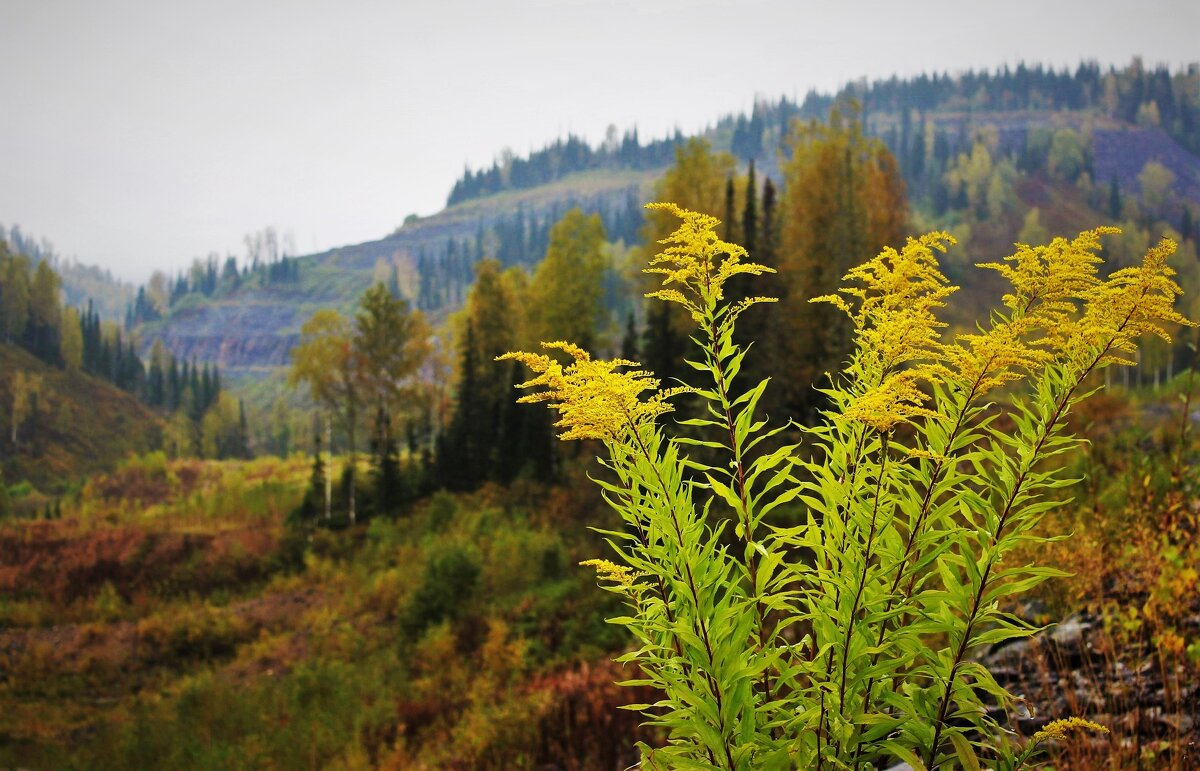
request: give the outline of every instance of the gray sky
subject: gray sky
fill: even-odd
[[[305,2],[130,0],[0,0],[0,222],[52,240],[59,252],[141,281],[155,268],[175,270],[209,251],[243,253],[242,235],[270,225],[293,234],[301,252],[381,237],[412,213],[435,213],[465,165],[488,165],[504,146],[522,154],[572,130],[597,141],[611,122],[622,130],[636,124],[644,140],[674,128],[694,131],[726,113],[751,106],[755,96],[802,95],[811,87],[829,91],[848,80],[1033,62],[1074,66],[1082,57],[1122,65],[1135,55],[1174,66],[1199,59],[1200,2],[1010,0],[1006,3],[652,0],[521,0],[517,2]]]

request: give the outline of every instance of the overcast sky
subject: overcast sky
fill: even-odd
[[[292,233],[301,252],[378,238],[394,229],[408,214],[437,212],[464,165],[488,165],[504,146],[522,154],[570,131],[598,141],[608,125],[637,126],[643,139],[680,127],[687,133],[752,104],[755,96],[802,96],[809,89],[831,90],[848,80],[1033,62],[1074,66],[1082,57],[1122,65],[1135,55],[1176,67],[1200,58],[1200,2],[1010,0],[1006,3],[651,0],[592,0],[309,2],[114,0],[0,0],[0,222],[52,240],[59,252],[141,281],[155,268],[174,270],[211,251],[242,254],[242,235],[270,225]]]

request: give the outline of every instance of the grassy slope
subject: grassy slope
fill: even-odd
[[[92,376],[49,366],[16,346],[0,345],[0,405],[1,457],[5,478],[9,485],[25,479],[43,492],[58,492],[71,482],[94,472],[111,468],[120,460],[132,454],[144,453],[159,445],[162,424],[158,416],[134,397]],[[33,436],[20,436],[16,449],[10,443],[12,394],[10,374],[19,371],[40,375],[43,384],[39,399],[42,408]]]
[[[316,530],[296,539],[284,522],[307,483],[306,460],[237,462],[166,461],[154,456],[95,478],[65,504],[62,520],[0,523],[0,758],[0,767],[93,767],[97,768],[530,767],[537,758],[564,757],[572,746],[587,768],[624,767],[637,716],[615,710],[619,672],[607,661],[622,639],[602,618],[616,611],[608,595],[596,589],[592,572],[574,564],[604,548],[579,519],[596,520],[594,496],[544,489],[487,490],[472,496],[434,495],[407,517],[343,531]]]

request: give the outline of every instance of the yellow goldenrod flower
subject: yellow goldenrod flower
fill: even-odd
[[[496,360],[516,360],[528,366],[537,376],[517,386],[525,389],[543,387],[544,390],[522,396],[518,401],[525,403],[551,402],[561,417],[555,426],[565,429],[560,439],[598,439],[606,441],[617,441],[626,430],[634,430],[673,409],[665,400],[688,389],[678,388],[659,390],[659,381],[634,362],[623,360],[593,360],[587,352],[572,343],[560,342],[542,343],[546,349],[563,351],[574,360],[565,366],[550,356],[523,352],[509,352]],[[641,396],[647,391],[652,393],[647,399]]]
[[[872,260],[849,271],[843,280],[857,282],[858,286],[841,287],[839,294],[812,298],[809,302],[827,302],[844,311],[854,323],[860,355],[867,357],[866,368],[876,363],[887,373],[910,361],[937,357],[941,350],[940,329],[947,326],[936,318],[935,310],[945,305],[944,299],[956,291],[939,269],[935,252],[943,252],[957,242],[947,232],[932,232],[916,239],[910,238],[900,252],[889,246]],[[840,295],[857,299],[853,306]]]
[[[956,345],[946,348],[945,357],[947,379],[973,389],[977,396],[1010,381],[1017,380],[1054,359],[1056,353],[1062,352],[1072,336],[1080,338],[1079,305],[1102,284],[1098,276],[1100,236],[1120,232],[1118,228],[1103,227],[1082,232],[1074,239],[1055,238],[1049,245],[1036,247],[1017,243],[1017,251],[1000,263],[982,263],[979,267],[996,270],[1012,284],[1012,291],[1004,295],[1003,301],[1010,313],[994,320],[993,327],[984,333],[958,335]]]
[[[961,334],[956,337],[957,344],[946,348],[944,354],[945,365],[943,374],[946,379],[975,390],[975,395],[979,396],[1007,382],[1023,378],[1029,371],[1052,360],[1052,354],[1044,349],[1034,347],[1025,341],[1034,326],[1026,315],[1013,320],[1000,321],[983,334]]]
[[[1173,278],[1175,271],[1165,263],[1177,248],[1174,241],[1164,238],[1146,253],[1141,265],[1116,271],[1105,281],[1089,288],[1083,295],[1084,311],[1078,320],[1065,323],[1048,333],[1071,360],[1084,361],[1096,350],[1105,351],[1103,363],[1134,364],[1127,355],[1137,352],[1137,339],[1146,334],[1156,335],[1168,343],[1172,340],[1166,325],[1173,324],[1192,326],[1197,325],[1174,309],[1174,299],[1183,292]]]
[[[602,559],[590,559],[578,563],[582,566],[589,566],[594,567],[600,579],[610,581],[623,587],[631,587],[638,574],[634,573],[630,568]]]
[[[1004,304],[1020,316],[1035,311],[1041,318],[1043,327],[1051,327],[1071,316],[1076,310],[1075,301],[1099,282],[1097,270],[1102,261],[1096,253],[1100,248],[1100,235],[1121,233],[1116,227],[1102,227],[1082,232],[1074,239],[1056,238],[1048,245],[1035,247],[1018,243],[1016,253],[1004,259],[1006,263],[981,263],[978,267],[996,270],[1012,284],[1014,290],[1003,297]]]
[[[740,274],[760,275],[774,270],[762,265],[744,261],[748,254],[742,246],[721,240],[715,232],[720,220],[714,217],[685,209],[673,203],[649,203],[645,208],[669,212],[680,218],[683,222],[672,235],[658,242],[666,247],[653,258],[643,272],[663,274],[662,289],[649,293],[645,296],[680,304],[698,321],[723,298],[723,285],[731,277]],[[767,298],[748,298],[729,311],[735,316],[751,304],[771,300]]]
[[[880,432],[890,431],[897,424],[916,417],[939,418],[937,413],[922,406],[929,398],[917,385],[919,380],[930,378],[927,372],[914,369],[891,374],[885,378],[881,384],[868,390],[853,401],[843,414],[845,418],[865,423]]]
[[[1035,745],[1046,740],[1065,740],[1069,732],[1085,730],[1097,731],[1105,734],[1109,733],[1109,729],[1101,724],[1079,717],[1072,717],[1056,720],[1049,723],[1042,729],[1035,733],[1031,739],[1031,743]]]

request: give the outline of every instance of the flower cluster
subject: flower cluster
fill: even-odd
[[[742,246],[720,240],[715,231],[721,220],[714,217],[685,209],[671,203],[649,203],[646,209],[661,210],[673,214],[682,220],[680,227],[668,237],[659,241],[665,248],[652,259],[644,272],[663,275],[662,288],[645,296],[681,304],[697,322],[723,298],[723,286],[728,279],[739,274],[760,275],[774,270],[763,265],[744,261],[748,254]],[[754,297],[742,301],[729,311],[734,316],[750,305],[760,302],[773,302],[774,298]]]
[[[943,252],[957,241],[946,232],[932,232],[916,239],[910,238],[900,252],[889,246],[872,260],[849,271],[842,280],[855,282],[859,285],[842,287],[837,295],[827,295],[813,298],[809,301],[829,303],[846,312],[855,326],[858,346],[862,354],[881,366],[884,372],[890,372],[911,361],[936,358],[941,350],[940,329],[947,325],[936,318],[936,310],[945,305],[945,299],[956,291],[940,270],[935,252]],[[840,295],[856,298],[853,306]]]
[[[1052,721],[1035,733],[1031,739],[1031,744],[1035,745],[1048,740],[1065,740],[1069,732],[1088,730],[1098,731],[1105,734],[1109,733],[1109,729],[1101,724],[1079,717],[1071,717]]]
[[[944,374],[947,380],[973,390],[975,395],[979,396],[1008,382],[1024,378],[1031,370],[1052,360],[1053,356],[1049,351],[1029,344],[1026,339],[1032,330],[1032,322],[1026,315],[1019,318],[999,321],[983,334],[961,334],[956,337],[957,344],[947,347],[944,353]]]
[[[1103,227],[1081,232],[1075,239],[1056,238],[1047,246],[1017,245],[1017,251],[1002,263],[982,263],[978,267],[997,271],[1011,283],[1013,289],[1002,298],[1009,312],[998,316],[989,330],[981,334],[958,335],[957,345],[947,347],[945,355],[947,378],[981,395],[1010,381],[1019,380],[1038,367],[1051,361],[1068,347],[1067,340],[1074,336],[1076,346],[1085,338],[1080,327],[1080,304],[1088,305],[1089,298],[1102,284],[1098,276],[1100,236],[1121,232],[1116,227]]]
[[[1004,295],[1003,303],[1020,316],[1036,308],[1045,328],[1053,328],[1057,323],[1069,319],[1076,311],[1076,300],[1098,283],[1097,270],[1102,261],[1097,252],[1100,248],[1100,235],[1121,233],[1118,227],[1101,227],[1082,232],[1074,239],[1056,238],[1048,245],[1036,247],[1018,243],[1016,253],[1005,259],[1005,263],[982,263],[978,267],[997,271],[1012,284],[1013,291]]]
[[[619,359],[595,360],[579,346],[565,342],[542,343],[544,349],[564,351],[573,361],[565,366],[552,356],[522,352],[509,352],[496,360],[516,360],[528,366],[537,376],[517,386],[524,389],[545,388],[521,397],[518,401],[525,403],[551,402],[559,413],[558,427],[564,429],[560,439],[595,439],[617,442],[626,430],[634,430],[673,409],[666,399],[690,389],[678,388],[659,390],[659,381],[634,362]],[[648,399],[641,396],[650,391]]]
[[[1105,363],[1134,364],[1129,355],[1136,352],[1138,338],[1150,334],[1171,343],[1168,324],[1191,326],[1197,325],[1175,310],[1174,301],[1183,292],[1173,278],[1175,271],[1166,263],[1177,247],[1174,241],[1164,238],[1147,252],[1141,265],[1116,271],[1108,280],[1093,286],[1083,294],[1084,310],[1078,321],[1064,324],[1054,332],[1054,338],[1068,356],[1078,360],[1097,350],[1103,351]]]
[[[890,432],[897,424],[917,417],[938,418],[939,414],[922,406],[929,398],[918,386],[921,379],[929,377],[924,370],[913,369],[890,374],[877,386],[870,389],[854,400],[844,412],[844,417],[867,425],[882,433]]]
[[[945,232],[933,232],[908,241],[900,252],[889,246],[872,260],[849,271],[843,279],[855,283],[840,289],[838,294],[813,298],[809,301],[828,303],[847,313],[855,327],[859,364],[862,372],[876,372],[877,379],[848,406],[844,417],[867,424],[881,432],[889,431],[897,424],[919,416],[936,417],[936,413],[923,407],[929,396],[919,387],[920,381],[933,381],[943,374],[938,363],[945,346],[940,341],[940,330],[947,325],[937,319],[936,312],[957,288],[951,285],[939,268],[936,253],[955,243],[955,239]]]
[[[620,565],[604,559],[590,559],[578,563],[582,566],[592,566],[600,579],[610,581],[619,586],[625,588],[633,587],[634,579],[639,575],[632,571],[629,567]]]

